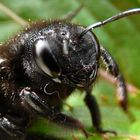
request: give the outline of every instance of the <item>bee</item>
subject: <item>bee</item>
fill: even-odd
[[[117,64],[111,55],[100,43],[92,30],[96,28],[133,14],[140,14],[140,9],[138,8],[122,12],[105,20],[86,27],[82,25],[74,24],[66,20],[41,21],[33,23],[22,32],[7,42],[6,42],[0,46],[0,139],[13,140],[11,139],[24,140],[29,139],[29,135],[26,130],[37,116],[41,116],[56,124],[67,128],[80,130],[85,136],[87,138],[89,134],[83,124],[77,119],[60,112],[60,109],[62,104],[62,100],[64,100],[77,88],[86,92],[84,100],[91,114],[92,123],[98,133],[108,133],[108,132],[116,134],[114,131],[104,130],[101,125],[101,116],[97,101],[91,93],[92,84],[96,81],[98,70],[100,66],[100,59],[103,59],[110,72],[118,81],[118,86],[120,90],[119,95],[119,102],[123,110],[127,110],[127,92],[124,78],[120,72]]]

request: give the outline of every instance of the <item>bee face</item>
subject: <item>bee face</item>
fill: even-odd
[[[66,84],[71,84],[71,85],[83,87],[89,85],[95,78],[97,73],[98,67],[98,62],[100,55],[99,46],[98,41],[96,37],[93,33],[89,32],[84,36],[80,38],[80,35],[84,29],[84,27],[76,25],[70,24],[63,24],[59,22],[54,24],[52,24],[46,28],[42,29],[42,31],[41,36],[36,39],[33,46],[34,58],[38,67],[53,79]]]

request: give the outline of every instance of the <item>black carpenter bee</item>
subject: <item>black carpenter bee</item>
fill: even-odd
[[[97,132],[102,133],[110,132],[114,133],[116,132],[102,129],[100,111],[97,103],[93,95],[91,95],[91,89],[92,85],[96,80],[97,75],[100,64],[100,59],[103,59],[112,75],[118,80],[118,87],[120,88],[119,97],[120,104],[124,110],[127,110],[127,94],[126,87],[123,76],[120,74],[119,69],[115,61],[109,53],[99,42],[95,34],[90,30],[104,25],[115,20],[134,14],[140,13],[140,8],[126,11],[118,14],[104,21],[96,23],[87,27],[71,23],[63,20],[38,22],[32,24],[21,33],[9,41],[0,46],[0,140],[6,139],[9,140],[15,139],[16,140],[24,140],[29,139],[28,134],[26,130],[30,125],[36,116],[41,116],[57,124],[67,128],[80,130],[87,138],[89,135],[81,122],[74,118],[60,112],[60,108],[63,100],[67,98],[76,88],[87,91],[84,100],[91,114],[92,122]]]

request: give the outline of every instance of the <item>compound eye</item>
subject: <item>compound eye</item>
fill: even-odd
[[[35,43],[34,47],[33,48],[34,56],[37,64],[40,69],[42,70],[48,75],[54,78],[57,78],[60,74],[60,72],[61,74],[60,69],[54,56],[52,53],[50,46],[47,40],[37,40]]]

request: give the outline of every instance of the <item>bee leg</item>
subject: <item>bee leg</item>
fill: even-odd
[[[90,135],[89,134],[85,129],[82,123],[76,119],[73,118],[60,112],[56,109],[48,104],[47,102],[42,99],[34,92],[29,88],[24,88],[21,92],[20,97],[21,95],[22,102],[24,105],[25,103],[27,107],[28,105],[28,109],[32,109],[31,110],[36,112],[38,114],[44,117],[45,118],[46,118],[52,122],[64,127],[68,128],[72,130],[76,129],[81,131],[85,136],[86,138]]]
[[[114,131],[106,130],[102,129],[101,124],[101,116],[98,104],[94,96],[92,95],[91,94],[91,90],[87,90],[87,93],[84,100],[91,114],[92,122],[93,125],[98,133],[104,134],[105,133],[111,133],[115,135],[116,135],[116,132]]]
[[[6,140],[10,140],[8,139],[13,140],[24,140],[24,134],[21,129],[22,128],[20,128],[15,124],[9,120],[5,117],[1,117],[0,120],[0,139],[3,140],[1,139]]]
[[[115,61],[107,50],[101,46],[101,57],[103,60],[103,62],[107,65],[107,69],[108,68],[110,73],[117,79],[118,88],[117,97],[119,103],[122,109],[127,112],[127,108],[128,102],[127,104],[128,98],[127,91],[124,78],[123,77],[120,73],[119,70],[117,63]]]

